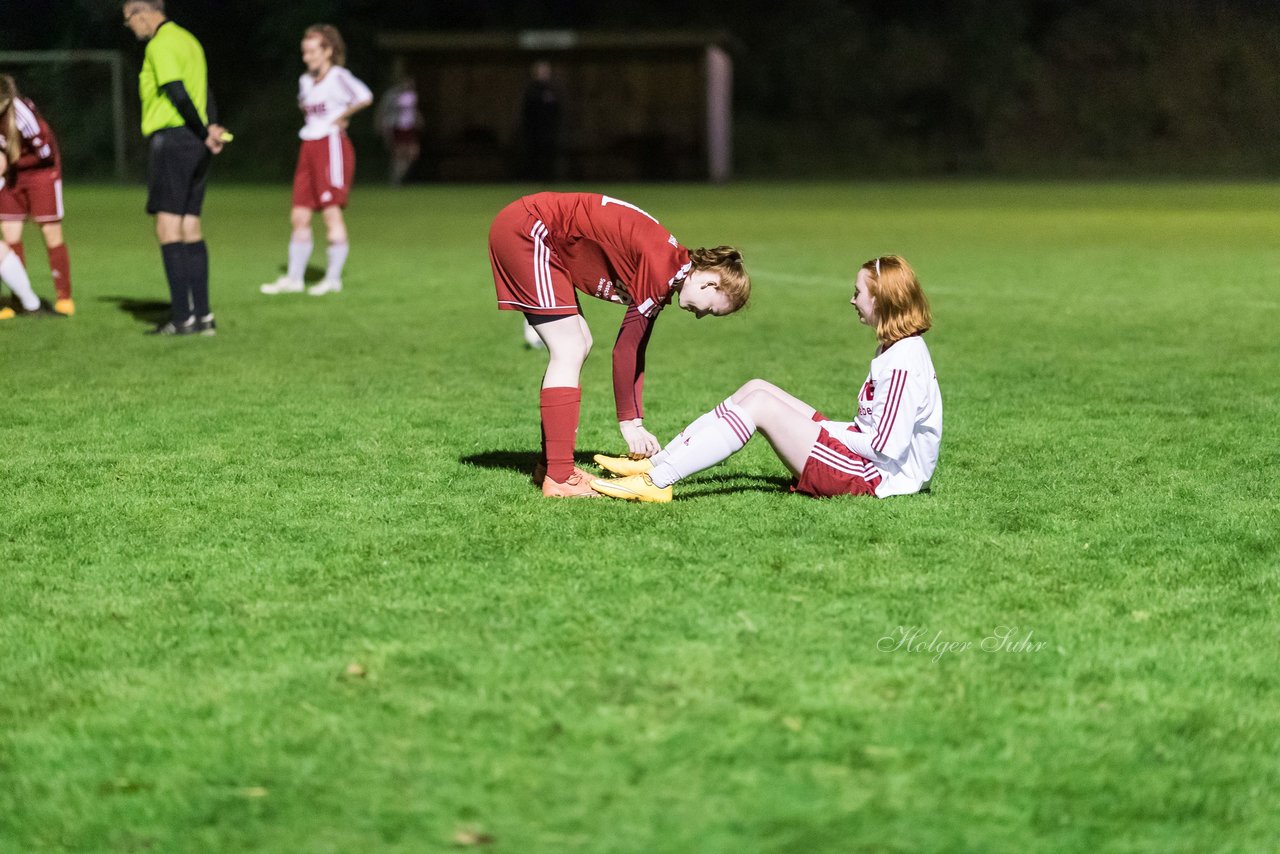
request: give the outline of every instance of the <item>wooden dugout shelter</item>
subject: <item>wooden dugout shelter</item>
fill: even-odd
[[[563,114],[557,176],[567,180],[728,180],[732,173],[732,65],[727,37],[685,32],[648,31],[619,33],[544,30],[507,33],[384,33],[377,42],[416,83],[424,120],[422,172],[439,180],[502,180],[518,176],[521,153],[521,101],[535,61],[547,61],[552,68],[552,83],[561,95]]]

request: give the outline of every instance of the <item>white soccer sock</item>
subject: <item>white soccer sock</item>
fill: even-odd
[[[694,434],[685,436],[678,444],[674,442],[667,447],[665,459],[654,466],[649,476],[656,486],[665,487],[683,478],[721,462],[742,448],[756,431],[756,425],[750,415],[730,398],[720,404],[711,412],[693,423],[705,422]],[[704,422],[708,415],[712,417]]]
[[[0,281],[7,285],[19,299],[25,311],[33,311],[40,308],[41,303],[31,286],[26,270],[15,252],[10,251],[0,263]]]
[[[662,450],[650,458],[652,464],[656,466],[666,461],[670,452],[681,445],[691,437],[718,420],[716,409],[704,414],[687,426],[667,443]]]
[[[349,243],[330,243],[327,250],[328,258],[328,268],[324,278],[337,282],[341,281],[343,270],[349,251]]]
[[[302,282],[305,276],[306,267],[313,250],[313,243],[309,238],[306,242],[290,241],[288,249],[288,258],[287,277],[293,281]]]

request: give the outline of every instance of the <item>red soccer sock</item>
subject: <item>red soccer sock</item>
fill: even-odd
[[[71,283],[69,257],[65,243],[56,247],[51,247],[47,249],[51,273],[56,293],[58,299],[71,299]]]
[[[580,410],[581,390],[575,387],[542,388],[540,395],[540,408],[548,475],[552,480],[563,483],[572,475],[574,463],[573,457]]]
[[[10,248],[17,256],[19,260],[25,268],[26,264],[24,245],[20,239],[18,242],[8,244]]]

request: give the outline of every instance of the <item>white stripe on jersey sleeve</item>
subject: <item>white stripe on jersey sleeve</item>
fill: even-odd
[[[16,117],[16,122],[23,138],[31,139],[39,135],[39,123],[33,111],[20,99],[15,99],[12,103]]]

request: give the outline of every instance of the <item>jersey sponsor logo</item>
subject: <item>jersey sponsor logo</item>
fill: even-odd
[[[609,300],[616,299],[615,294],[615,286],[613,282],[606,277],[601,277],[598,282],[594,292],[595,296],[602,299]]]

